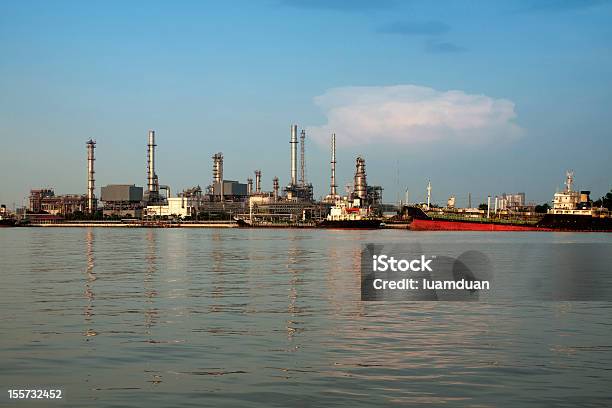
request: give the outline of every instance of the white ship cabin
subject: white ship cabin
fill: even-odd
[[[361,202],[359,198],[354,198],[356,199],[350,201],[346,200],[338,200],[335,206],[331,207],[330,212],[326,220],[333,221],[360,220],[368,216],[369,212],[367,208],[361,208],[360,206]]]
[[[558,192],[554,194],[553,203],[553,207],[548,212],[552,214],[590,215],[594,215],[594,211],[591,207],[591,203],[589,195],[589,191],[572,191],[573,179],[573,172],[569,170],[566,174],[565,188],[563,192]]]

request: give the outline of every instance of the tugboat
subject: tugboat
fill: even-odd
[[[383,224],[381,220],[373,216],[370,208],[361,208],[359,205],[359,199],[355,199],[352,203],[345,201],[337,201],[335,206],[331,207],[330,214],[316,226],[323,228],[356,229],[375,229],[382,228]]]
[[[323,228],[366,229],[375,229],[384,227],[381,219],[376,216],[371,206],[373,201],[369,190],[375,191],[375,189],[367,185],[365,166],[365,159],[359,156],[356,159],[356,168],[352,193],[343,199],[336,195],[335,184],[335,136],[332,137],[332,172],[331,193],[328,197],[335,200],[335,205],[331,207],[330,214],[317,226]]]

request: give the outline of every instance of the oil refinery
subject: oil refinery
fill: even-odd
[[[253,169],[253,177],[246,177],[246,182],[225,179],[224,174],[224,156],[222,152],[212,154],[212,172],[210,181],[204,188],[199,185],[174,192],[169,185],[160,184],[160,177],[156,168],[156,158],[159,153],[155,130],[148,130],[146,141],[146,181],[143,188],[134,183],[104,185],[100,189],[100,197],[96,196],[94,170],[96,141],[91,139],[86,142],[87,164],[87,179],[86,194],[56,195],[52,188],[30,189],[29,208],[22,213],[23,225],[38,225],[61,224],[77,221],[101,224],[120,223],[135,226],[173,226],[179,223],[183,225],[268,226],[328,227],[332,225],[339,227],[378,227],[381,223],[383,210],[382,197],[382,187],[367,185],[364,158],[357,157],[353,184],[344,196],[337,194],[336,175],[336,134],[331,134],[330,191],[321,201],[314,200],[313,184],[306,179],[306,131],[293,124],[289,133],[289,183],[281,189],[279,175],[268,176],[260,169]]]
[[[57,195],[53,188],[30,189],[29,206],[12,214],[3,205],[0,226],[63,226],[198,227],[308,227],[357,229],[398,228],[418,230],[523,231],[611,231],[612,227],[610,211],[603,203],[598,204],[590,199],[590,191],[573,191],[574,172],[567,172],[565,191],[555,193],[551,206],[538,209],[536,205],[526,203],[525,193],[504,194],[487,197],[487,201],[473,209],[471,194],[468,192],[468,207],[458,208],[455,194],[451,195],[443,207],[432,202],[432,184],[428,179],[424,202],[409,204],[407,191],[406,200],[395,205],[383,204],[383,187],[368,183],[365,158],[361,156],[355,158],[353,182],[347,186],[346,195],[339,195],[336,174],[337,162],[335,133],[330,134],[329,191],[321,200],[315,200],[313,185],[306,177],[306,131],[293,124],[289,130],[289,183],[282,189],[278,175],[268,175],[261,169],[254,169],[251,177],[246,177],[246,182],[226,179],[224,175],[224,155],[221,151],[212,155],[212,172],[210,180],[204,188],[198,185],[174,193],[168,184],[161,184],[156,168],[157,147],[156,132],[149,129],[146,140],[146,165],[145,188],[132,183],[103,185],[100,189],[100,197],[96,197],[95,158],[96,141],[90,138],[86,143],[86,193]]]

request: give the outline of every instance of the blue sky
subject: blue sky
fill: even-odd
[[[30,188],[52,186],[59,193],[85,193],[85,140],[97,139],[96,186],[112,183],[145,184],[145,145],[148,128],[158,131],[158,173],[161,184],[169,184],[175,190],[211,183],[211,154],[224,152],[226,178],[244,180],[261,168],[264,189],[271,189],[274,175],[285,185],[289,180],[289,129],[291,122],[308,129],[307,172],[318,197],[328,193],[329,162],[328,131],[338,134],[338,179],[341,186],[352,179],[356,154],[365,156],[369,183],[385,187],[385,201],[392,202],[408,187],[411,200],[423,197],[428,178],[432,181],[434,201],[443,202],[454,193],[461,205],[470,191],[474,201],[483,201],[487,195],[524,190],[529,201],[545,202],[562,185],[565,169],[574,169],[578,186],[600,196],[612,187],[612,154],[612,3],[569,0],[486,2],[252,0],[229,2],[5,2],[0,18],[0,203],[20,205]]]

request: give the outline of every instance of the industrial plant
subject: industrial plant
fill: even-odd
[[[148,130],[146,142],[146,184],[143,188],[134,183],[104,185],[100,189],[100,197],[96,196],[95,162],[96,141],[90,138],[86,143],[86,194],[57,194],[52,187],[30,189],[29,206],[17,217],[11,216],[4,206],[0,225],[103,225],[107,226],[184,227],[253,227],[392,228],[459,230],[609,230],[612,217],[603,202],[595,203],[589,197],[590,191],[572,191],[573,172],[568,172],[565,192],[555,194],[552,207],[527,204],[524,193],[506,193],[487,197],[487,202],[473,207],[470,192],[465,209],[458,207],[455,194],[449,197],[444,207],[432,203],[432,181],[427,182],[425,200],[421,203],[409,204],[407,190],[406,201],[396,205],[383,204],[383,190],[381,186],[368,183],[365,157],[355,157],[353,182],[347,186],[345,196],[338,193],[337,176],[336,134],[330,134],[330,177],[329,192],[319,201],[314,198],[313,184],[309,182],[306,173],[306,131],[293,124],[289,130],[289,183],[281,188],[279,176],[267,174],[259,167],[243,181],[225,179],[224,153],[213,153],[211,178],[204,188],[199,185],[173,192],[169,185],[161,184],[156,168],[157,143],[155,130]]]
[[[382,212],[382,187],[368,185],[366,179],[365,158],[356,157],[354,184],[347,189],[347,196],[338,195],[336,180],[336,135],[331,134],[330,191],[322,201],[315,200],[313,186],[306,177],[306,131],[294,124],[290,126],[289,143],[289,183],[282,189],[278,175],[264,177],[265,173],[260,169],[253,169],[253,177],[246,177],[246,182],[224,179],[224,156],[221,151],[212,155],[212,172],[210,182],[204,189],[199,185],[173,193],[169,185],[161,184],[156,168],[157,143],[155,130],[148,130],[146,142],[146,184],[144,188],[134,183],[103,185],[100,190],[100,197],[96,197],[95,176],[95,154],[96,142],[92,138],[86,142],[87,164],[87,181],[86,194],[56,195],[52,188],[40,188],[30,190],[29,205],[25,218],[34,224],[61,223],[66,220],[121,221],[136,225],[199,224],[215,222],[245,226],[318,226],[327,221],[370,219],[379,219]]]

